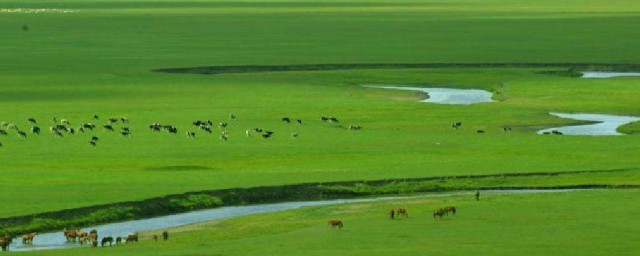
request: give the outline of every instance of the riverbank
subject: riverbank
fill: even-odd
[[[201,191],[170,195],[142,200],[100,205],[5,218],[0,219],[0,233],[18,235],[27,232],[41,232],[83,227],[114,222],[162,216],[198,210],[229,206],[317,200],[344,199],[386,195],[408,195],[421,192],[438,192],[483,189],[499,190],[530,189],[575,189],[608,188],[615,189],[640,188],[640,183],[635,182],[640,174],[639,169],[618,169],[614,170],[594,170],[547,173],[540,172],[532,173],[510,173],[483,175],[468,175],[399,179],[298,184],[281,186],[272,186]]]

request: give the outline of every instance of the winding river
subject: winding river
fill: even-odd
[[[345,199],[318,201],[307,201],[241,206],[232,206],[191,212],[180,214],[137,220],[115,223],[83,228],[82,230],[88,231],[93,229],[97,230],[100,237],[107,236],[115,237],[128,235],[138,231],[157,230],[166,229],[205,221],[218,220],[255,214],[275,212],[294,209],[310,206],[316,206],[363,202],[369,202],[389,200],[419,198],[430,198],[447,197],[463,195],[467,195],[471,196],[472,192],[465,192],[447,193],[425,194],[416,196],[396,197],[363,198],[359,199]],[[50,233],[43,233],[36,236],[32,245],[22,245],[17,238],[11,246],[9,250],[16,251],[23,251],[70,248],[79,246],[75,244],[66,243],[62,231]],[[550,190],[489,190],[483,191],[483,195],[510,194],[535,193],[549,193],[574,191],[576,190],[564,189]]]
[[[582,72],[582,78],[604,78],[623,77],[640,76],[640,72]]]
[[[538,134],[543,134],[550,133],[554,130],[566,135],[585,135],[596,136],[619,135],[624,135],[616,131],[618,127],[634,122],[640,121],[640,117],[628,116],[622,116],[599,114],[589,114],[581,113],[577,114],[557,113],[552,112],[550,114],[558,117],[584,121],[598,122],[593,124],[565,126],[545,129],[538,131]]]
[[[424,92],[429,97],[419,102],[443,104],[466,105],[480,103],[493,102],[492,97],[492,93],[484,90],[474,89],[464,89],[442,88],[405,87],[399,86],[380,86],[366,85],[363,87],[374,88],[404,90]]]

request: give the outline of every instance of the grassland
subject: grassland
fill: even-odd
[[[524,254],[529,255],[634,255],[640,247],[636,242],[639,237],[636,227],[640,226],[640,222],[635,217],[640,211],[637,201],[637,191],[582,191],[544,194],[516,195],[486,195],[477,203],[471,194],[448,198],[428,198],[400,200],[389,202],[363,203],[321,207],[314,207],[278,213],[257,215],[213,222],[202,223],[170,230],[171,238],[168,243],[149,241],[152,232],[142,234],[145,239],[138,244],[111,248],[88,249],[88,248],[31,253],[24,255],[84,255],[90,251],[92,255],[211,255],[387,255],[391,254],[498,255]],[[456,217],[433,221],[431,211],[447,205],[454,205],[459,209]],[[392,221],[388,219],[387,210],[398,207],[408,208],[409,219]],[[330,219],[344,220],[345,226],[343,230],[333,230],[325,223]]]
[[[62,8],[79,10],[73,13],[0,13],[0,121],[11,121],[26,129],[28,117],[35,117],[43,127],[49,126],[51,117],[67,118],[75,125],[88,121],[94,112],[104,117],[129,116],[133,137],[125,138],[99,131],[100,143],[94,149],[87,144],[90,133],[62,139],[45,134],[21,139],[14,134],[0,139],[4,146],[0,150],[0,215],[4,217],[130,200],[191,191],[296,183],[475,174],[625,169],[638,168],[639,137],[546,137],[533,134],[536,129],[572,122],[547,115],[548,110],[640,115],[640,81],[636,78],[589,80],[538,73],[557,69],[523,68],[343,70],[333,71],[255,73],[208,76],[155,73],[152,69],[196,66],[349,63],[599,63],[637,64],[640,51],[635,45],[640,35],[635,26],[640,20],[640,6],[635,1],[539,1],[535,3],[511,1],[395,2],[373,1],[325,2],[133,1],[3,1],[0,8]],[[487,89],[499,93],[499,102],[468,107],[434,105],[411,102],[417,96],[411,93],[361,88],[361,84],[398,84]],[[201,134],[193,141],[183,135],[194,119],[226,120],[231,112],[239,117],[229,125],[230,140],[226,142]],[[150,133],[146,126],[154,121],[177,125],[181,131],[177,136]],[[245,129],[260,126],[277,132],[274,139],[244,138]],[[318,120],[326,114],[339,117],[343,125],[358,124],[366,128],[356,133]],[[577,175],[574,180],[548,181],[548,185],[584,182],[597,183],[602,179]],[[279,122],[284,115],[305,120],[302,127]],[[456,132],[448,127],[451,122],[464,121],[463,130]],[[630,175],[623,183],[638,184],[637,175]],[[500,132],[502,126],[515,127],[512,133]],[[289,137],[291,131],[301,134],[295,141]],[[475,129],[485,129],[489,133],[478,136]]]

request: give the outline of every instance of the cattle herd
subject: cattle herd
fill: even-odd
[[[132,130],[129,126],[129,119],[126,117],[113,117],[102,119],[98,114],[94,114],[88,119],[91,121],[82,121],[76,124],[72,124],[68,119],[60,119],[53,117],[49,123],[49,131],[51,135],[60,138],[70,137],[79,134],[89,133],[92,135],[86,143],[93,147],[98,146],[99,138],[97,135],[100,130],[106,136],[109,134],[118,134],[124,138],[132,137]],[[187,128],[184,133],[188,139],[195,139],[199,133],[204,135],[216,133],[219,133],[219,140],[226,141],[230,139],[230,134],[228,130],[231,124],[237,118],[235,114],[230,114],[228,119],[215,123],[211,120],[193,120],[191,129]],[[12,134],[24,139],[28,137],[40,135],[42,131],[41,124],[33,117],[27,119],[27,128],[20,128],[16,123],[4,121],[0,123],[0,136],[8,136]],[[148,127],[151,132],[165,132],[171,134],[179,134],[179,129],[175,125],[164,123],[151,123]],[[245,135],[248,139],[254,135],[267,139],[274,136],[275,132],[257,127],[245,130]],[[303,125],[303,120],[286,117],[282,117],[281,121],[287,124],[294,123],[298,125]],[[329,117],[321,116],[320,121],[327,123],[340,123],[336,117]],[[345,128],[351,130],[361,130],[363,126],[351,124]],[[299,133],[291,133],[290,137],[294,139],[299,137]],[[4,147],[1,141],[0,142],[0,148]],[[219,128],[215,131],[215,126]]]
[[[115,244],[117,246],[123,242],[127,244],[138,242],[139,238],[139,233],[130,234],[125,237],[116,237],[106,236],[99,239],[98,232],[94,229],[87,233],[87,232],[77,229],[63,229],[63,235],[67,243],[72,244],[79,244],[80,246],[87,245],[91,247],[96,247],[100,244],[101,247],[112,246]],[[24,234],[22,237],[22,245],[33,245],[33,240],[39,234],[36,232]],[[2,236],[0,239],[0,246],[3,251],[7,251],[9,246],[15,238],[10,236]],[[168,241],[169,237],[168,231],[163,231],[161,234],[163,241]],[[152,235],[151,239],[158,242],[158,235]]]
[[[450,212],[452,217],[456,215],[456,207],[452,206],[448,206],[438,209],[433,212],[433,216],[434,220],[440,219],[442,220],[444,216],[449,216]],[[404,218],[408,218],[408,211],[404,208],[390,209],[388,213],[391,220],[399,219]],[[345,226],[342,220],[329,220],[328,225],[333,228],[341,229]]]

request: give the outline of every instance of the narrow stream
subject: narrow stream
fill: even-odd
[[[640,72],[582,72],[582,78],[606,78],[621,77],[640,76]]]
[[[429,198],[448,197],[462,195],[471,195],[472,192],[462,192],[448,193],[426,194],[416,196],[396,197],[363,198],[361,199],[344,199],[320,201],[309,201],[241,206],[232,206],[165,216],[146,219],[129,221],[82,228],[85,232],[96,228],[100,237],[109,236],[115,237],[120,236],[124,237],[135,232],[150,230],[158,230],[171,228],[199,222],[231,218],[255,214],[275,212],[300,208],[301,207],[312,206],[331,205],[349,203],[382,201],[389,200],[419,198]],[[10,247],[11,251],[24,251],[67,248],[80,246],[79,245],[66,243],[62,230],[58,232],[48,233],[42,233],[35,237],[32,245],[22,245],[20,239],[16,239]],[[562,189],[558,190],[489,190],[483,191],[483,195],[507,194],[540,193],[566,192],[575,190]]]
[[[418,91],[426,93],[429,97],[419,102],[443,104],[468,105],[478,103],[493,102],[492,93],[488,91],[476,89],[464,89],[442,88],[431,88],[413,87],[391,86],[380,86],[366,85],[363,87],[373,88],[390,89],[401,90]]]
[[[557,113],[551,113],[549,114],[560,117],[577,120],[597,122],[593,124],[564,126],[545,129],[537,132],[539,134],[547,134],[556,131],[566,135],[585,135],[596,136],[619,135],[624,135],[616,131],[618,127],[634,122],[640,121],[640,117],[628,116],[622,116],[599,114],[579,114]]]

